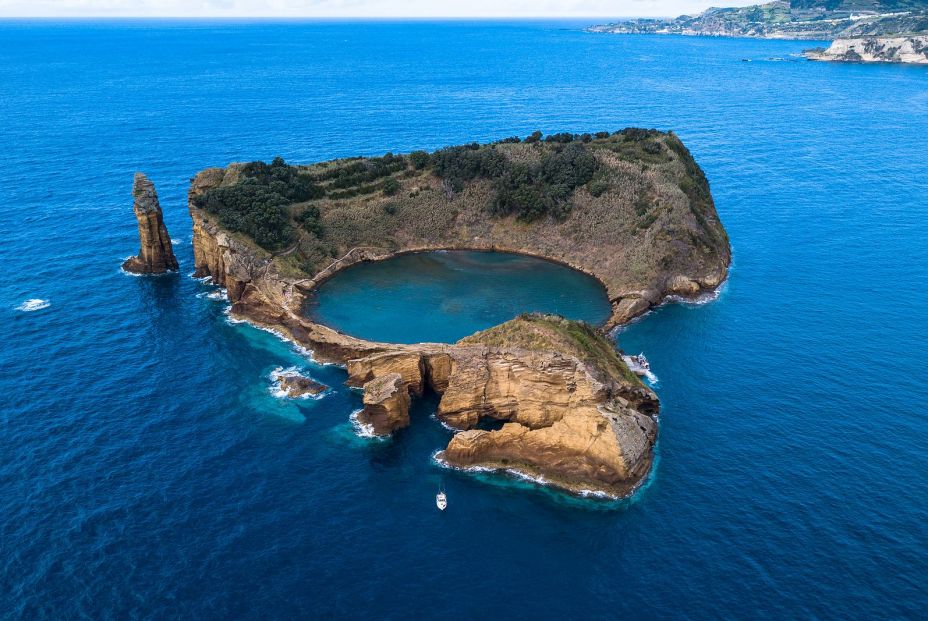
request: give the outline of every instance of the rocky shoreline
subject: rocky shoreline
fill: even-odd
[[[658,398],[627,367],[604,330],[553,316],[523,316],[452,344],[422,343],[407,345],[374,342],[345,335],[303,316],[305,298],[323,281],[357,262],[387,259],[402,253],[444,249],[460,249],[516,252],[557,261],[588,273],[602,283],[613,305],[606,329],[626,323],[672,296],[691,299],[716,289],[726,278],[731,253],[709,197],[705,213],[686,206],[684,219],[652,217],[649,223],[663,222],[656,238],[637,235],[634,248],[598,243],[582,247],[559,240],[563,226],[498,223],[454,244],[444,236],[429,243],[419,237],[407,237],[391,247],[352,246],[336,259],[317,263],[311,271],[290,269],[288,250],[271,252],[244,235],[227,230],[202,205],[205,192],[239,182],[242,165],[206,170],[192,179],[188,203],[192,221],[196,277],[207,277],[227,290],[232,315],[275,331],[312,352],[317,361],[341,364],[348,370],[348,385],[364,389],[363,408],[356,415],[358,425],[380,436],[408,426],[410,401],[428,392],[439,394],[438,419],[457,432],[436,459],[458,468],[491,468],[518,472],[570,491],[621,497],[631,493],[649,473],[657,434]],[[687,226],[712,227],[711,233],[689,232],[686,238],[717,245],[694,253],[688,244],[676,243],[667,231],[682,236]],[[674,248],[680,258],[664,259],[654,248]],[[419,178],[411,197],[422,192],[426,179]],[[617,219],[622,212],[614,208],[601,212]],[[679,207],[672,201],[663,208],[671,215]],[[497,429],[480,428],[486,421],[496,421]],[[447,199],[452,208],[460,198]],[[602,222],[607,231],[616,223]]]

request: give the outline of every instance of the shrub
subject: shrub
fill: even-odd
[[[425,168],[429,164],[430,158],[429,154],[427,152],[419,150],[420,151],[414,151],[409,154],[409,159],[415,169],[420,170]]]
[[[320,220],[320,213],[319,208],[315,205],[309,205],[299,216],[297,219],[300,223],[303,229],[313,234],[318,238],[321,238],[323,234],[322,226]]]
[[[392,177],[388,177],[383,183],[383,191],[384,195],[388,196],[392,196],[398,193],[401,188],[399,181]]]
[[[598,198],[604,194],[609,188],[609,183],[603,179],[593,179],[588,183],[587,188],[591,195]]]
[[[196,206],[218,216],[221,225],[233,231],[244,233],[252,238],[261,246],[271,250],[278,249],[291,241],[293,236],[286,209],[290,201],[285,197],[272,190],[269,186],[260,184],[255,178],[246,178],[234,185],[214,188],[193,199]]]
[[[252,162],[243,166],[239,182],[233,185],[212,188],[194,199],[194,205],[217,216],[221,225],[233,231],[244,233],[261,246],[270,250],[278,249],[293,241],[293,230],[289,220],[287,208],[290,204],[320,198],[326,194],[310,175],[300,172],[298,168],[288,165],[281,157],[275,157],[270,164],[263,162]],[[318,208],[309,207],[300,215],[300,224],[306,230],[320,235]]]
[[[540,141],[543,135],[541,131],[536,131],[529,135],[525,140],[526,143],[536,143]]]

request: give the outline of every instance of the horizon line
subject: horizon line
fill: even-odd
[[[77,21],[94,20],[156,19],[179,20],[250,20],[303,21],[424,21],[428,20],[481,21],[501,20],[516,21],[567,20],[575,21],[598,20],[659,19],[671,17],[666,15],[631,16],[605,16],[585,15],[577,16],[555,15],[527,15],[471,16],[466,15],[402,16],[375,15],[365,16],[346,15],[342,16],[258,15],[153,15],[149,14],[127,15],[31,15],[16,16],[0,14],[0,21],[25,20],[73,20]]]

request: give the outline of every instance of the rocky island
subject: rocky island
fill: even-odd
[[[671,19],[633,19],[588,27],[588,32],[619,34],[667,34],[781,39],[830,40],[834,42],[830,48],[810,50],[805,54],[809,59],[838,61],[927,63],[926,47],[928,39],[928,0],[776,0],[772,2],[742,7],[711,8],[698,15],[686,15]]]
[[[364,389],[363,408],[357,414],[358,424],[373,434],[387,434],[408,425],[410,400],[428,391],[441,395],[437,417],[458,431],[438,458],[451,465],[512,469],[573,491],[588,490],[619,496],[629,493],[649,471],[657,429],[658,398],[627,368],[603,330],[627,322],[672,295],[687,297],[714,290],[725,279],[730,259],[729,241],[716,213],[707,180],[683,143],[672,133],[630,128],[616,133],[540,135],[398,155],[346,159],[295,167],[278,158],[269,164],[255,162],[205,170],[192,179],[188,206],[193,220],[196,273],[226,287],[234,315],[274,329],[313,351],[318,359],[346,365],[350,385]],[[603,284],[612,305],[611,319],[601,329],[553,316],[525,315],[452,344],[424,343],[408,345],[372,342],[342,334],[307,317],[303,305],[318,285],[353,263],[386,259],[397,254],[438,249],[471,249],[516,252],[554,260],[591,274]],[[503,426],[486,430],[488,419]]]

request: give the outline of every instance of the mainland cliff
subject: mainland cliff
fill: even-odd
[[[844,62],[866,62],[928,64],[928,35],[899,37],[875,37],[842,39],[834,40],[828,48],[808,50],[803,54],[810,60]]]
[[[438,458],[452,465],[506,468],[537,476],[565,488],[624,495],[636,486],[649,471],[656,434],[657,397],[630,373],[602,329],[556,317],[525,316],[451,344],[426,343],[407,345],[371,342],[345,335],[305,317],[303,305],[316,286],[342,269],[360,261],[380,260],[404,252],[451,248],[513,251],[559,261],[591,274],[604,284],[613,308],[606,328],[626,322],[672,295],[695,296],[714,289],[725,279],[730,261],[729,241],[716,213],[704,174],[675,134],[629,128],[615,133],[532,136],[402,155],[346,159],[295,168],[278,159],[204,170],[192,180],[188,201],[194,228],[195,273],[226,287],[234,314],[277,330],[313,351],[317,359],[346,365],[350,385],[365,389],[358,423],[373,434],[388,434],[409,424],[409,400],[428,391],[441,395],[438,417],[458,432]],[[487,419],[503,425],[498,429],[484,429]]]
[[[141,171],[135,174],[132,193],[134,201],[133,209],[137,222],[140,241],[140,250],[137,256],[129,257],[121,267],[126,271],[138,274],[155,274],[178,270],[178,264],[174,254],[171,240],[163,220],[162,210],[153,184]]]

